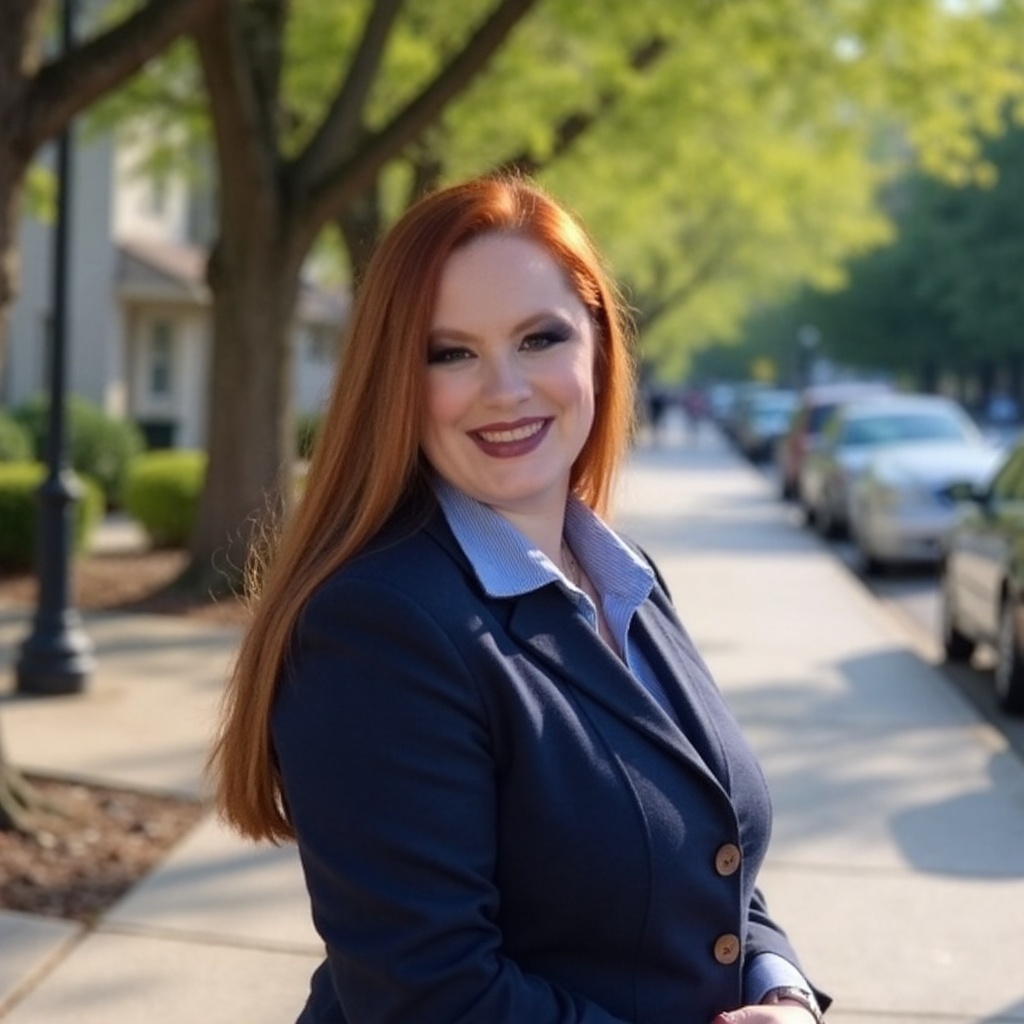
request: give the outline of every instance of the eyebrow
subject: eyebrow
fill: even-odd
[[[569,324],[575,326],[575,322],[569,314],[553,310],[547,310],[532,314],[513,325],[510,333],[514,335],[519,334],[539,325],[553,321]],[[442,326],[428,331],[428,340],[433,341],[443,339],[459,341],[472,341],[477,339],[473,333],[455,328],[446,328]]]

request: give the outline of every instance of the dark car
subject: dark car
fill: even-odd
[[[965,488],[953,496],[964,499],[957,521],[946,539],[942,573],[941,628],[945,654],[950,661],[968,662],[979,643],[994,647],[997,657],[994,675],[996,694],[1001,707],[1009,713],[1024,714],[1024,443],[1020,443],[1006,456],[988,486],[978,489]]]
[[[769,460],[778,440],[786,431],[799,399],[798,391],[790,389],[767,388],[750,392],[744,399],[737,410],[735,425],[735,441],[742,453],[753,462],[760,463]]]

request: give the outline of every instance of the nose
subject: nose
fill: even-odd
[[[503,355],[484,361],[483,397],[496,405],[507,405],[519,403],[530,397],[532,390],[528,376],[514,354]]]

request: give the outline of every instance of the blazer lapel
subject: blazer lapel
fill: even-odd
[[[553,587],[546,587],[515,600],[508,626],[509,632],[551,670],[612,714],[640,732],[718,786],[721,782],[709,771],[699,750],[655,699],[630,673],[620,660],[594,632],[587,622],[577,613],[567,622],[565,597]],[[558,629],[551,628],[554,623],[560,624]]]
[[[721,699],[709,671],[681,627],[657,607],[654,600],[648,600],[638,610],[635,626],[641,649],[659,678],[685,732],[699,752],[703,760],[727,792],[730,788],[728,766],[723,742],[716,725],[716,714],[709,702],[720,705]]]
[[[567,616],[567,598],[552,585],[511,600],[512,609],[506,623],[510,634],[553,672],[691,768],[719,789],[725,791],[725,762],[716,732],[706,725],[715,742],[694,744],[688,700],[681,705],[683,687],[678,683],[678,654],[662,623],[662,615],[653,610],[651,599],[644,603],[638,613],[642,638],[649,640],[643,651],[662,680],[682,726],[678,725],[597,635],[578,612]],[[462,569],[471,586],[479,585],[471,566],[438,508],[425,524],[427,531]],[[706,745],[716,748],[710,760],[703,749]],[[704,715],[697,715],[698,721],[704,722]]]

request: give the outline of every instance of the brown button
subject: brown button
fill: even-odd
[[[725,877],[733,875],[739,868],[741,861],[741,853],[738,847],[731,843],[726,843],[719,848],[715,857],[715,868],[719,875]]]
[[[741,946],[739,938],[735,934],[727,933],[718,937],[715,942],[713,952],[717,962],[724,965],[731,965],[739,958]]]

